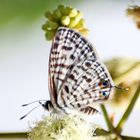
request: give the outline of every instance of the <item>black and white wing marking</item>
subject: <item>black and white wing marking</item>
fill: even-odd
[[[107,70],[103,64],[99,62],[97,55],[93,46],[82,36],[77,32],[71,29],[65,28],[66,27],[62,27],[60,28],[59,28],[53,42],[50,54],[49,69],[49,81],[50,93],[51,101],[54,107],[55,108],[59,108],[63,109],[65,108],[72,109],[76,109],[83,112],[88,114],[92,114],[96,112],[94,108],[90,107],[90,105],[97,101],[102,100],[104,100],[108,98],[113,85],[114,85],[110,76]]]

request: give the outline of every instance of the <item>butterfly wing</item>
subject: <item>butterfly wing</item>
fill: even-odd
[[[78,35],[80,34],[74,32],[74,31],[67,28],[61,27],[63,28],[59,28],[55,37],[52,44],[49,60],[49,85],[51,101],[53,101],[53,104],[55,104],[57,99],[57,94],[58,94],[60,90],[62,85],[66,79],[67,76],[70,72],[74,65],[82,59],[86,59],[87,55],[89,55],[95,59],[96,61],[97,57],[97,56],[94,49],[91,44],[87,43],[87,42],[83,37],[81,40],[81,35]]]
[[[90,109],[89,105],[93,102],[100,100],[107,99],[110,93],[111,87],[113,84],[112,80],[106,69],[103,65],[102,63],[98,62],[98,57],[93,46],[83,37],[80,34],[73,30],[64,27],[60,27],[62,28],[59,28],[53,42],[50,55],[49,68],[49,83],[51,100],[54,106],[58,106],[62,108],[66,108],[65,107],[77,109],[84,112],[85,108],[89,108]],[[101,88],[102,84],[102,80],[107,81],[107,86],[103,86],[103,88]],[[102,96],[101,97],[102,93],[107,93],[108,96]]]
[[[64,82],[59,95],[58,101],[61,106],[80,110],[88,106],[93,104],[98,101],[102,101],[108,99],[109,96],[113,85],[113,83],[110,76],[109,75],[106,71],[107,71],[103,64],[97,61],[92,61],[91,65],[87,64],[88,63],[92,60],[89,59],[83,60],[83,62],[84,63],[80,62],[76,65],[75,65],[70,74],[67,78],[66,82]]]

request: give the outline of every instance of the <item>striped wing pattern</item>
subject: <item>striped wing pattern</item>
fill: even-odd
[[[90,106],[93,104],[98,101],[102,101],[103,100],[108,99],[109,96],[112,88],[110,88],[114,85],[110,76],[106,68],[99,60],[96,52],[94,48],[90,42],[77,32],[71,29],[63,27],[62,27],[58,29],[58,30],[53,41],[51,50],[50,54],[49,67],[49,85],[51,101],[53,105],[53,107],[57,110],[61,110],[65,112],[67,112],[66,110],[76,109],[77,110],[87,114],[93,114],[98,111],[92,107]]]

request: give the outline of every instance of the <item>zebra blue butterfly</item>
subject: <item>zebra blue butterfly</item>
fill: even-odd
[[[94,104],[99,101],[103,101],[108,99],[112,90],[113,90],[114,84],[112,79],[107,69],[102,62],[100,62],[94,47],[87,39],[80,34],[74,30],[64,27],[60,27],[57,32],[53,40],[49,58],[49,72],[48,76],[49,86],[50,100],[43,103],[40,100],[39,103],[47,110],[53,112],[68,114],[75,110],[86,114],[91,115],[99,111],[94,108]],[[22,120],[27,114],[21,118]],[[26,106],[26,104],[22,106]],[[28,114],[32,111],[31,110]]]
[[[111,77],[106,67],[101,63],[93,46],[87,39],[74,30],[64,27],[58,29],[53,41],[50,53],[49,60],[49,85],[50,101],[48,101],[43,105],[47,110],[51,110],[55,112],[60,112],[69,113],[74,110],[88,114],[93,114],[98,111],[93,107],[95,102],[102,101],[108,99],[114,85]]]

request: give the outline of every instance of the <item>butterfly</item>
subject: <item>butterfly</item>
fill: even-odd
[[[48,74],[49,85],[50,101],[46,101],[43,105],[45,109],[49,110],[53,110],[55,112],[59,112],[70,113],[73,109],[90,115],[99,112],[91,105],[99,101],[102,101],[108,99],[114,85],[113,81],[106,67],[101,63],[93,46],[88,40],[76,31],[65,27],[60,27],[57,32],[53,40],[49,58],[49,76]]]
[[[93,106],[95,102],[107,100],[109,97],[114,85],[113,81],[107,69],[104,65],[99,59],[94,47],[88,40],[75,30],[64,27],[60,27],[57,31],[52,43],[49,59],[49,70],[48,75],[49,87],[50,99],[44,103],[38,102],[47,110],[53,112],[68,114],[75,110],[82,113],[86,114],[91,115],[98,112]],[[23,119],[26,115],[22,117]]]

